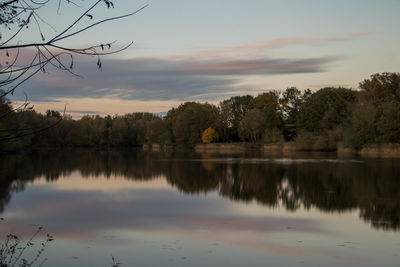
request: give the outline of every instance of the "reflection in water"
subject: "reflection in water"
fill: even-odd
[[[398,176],[400,172],[399,160],[341,160],[333,158],[321,159],[288,158],[284,159],[264,158],[253,158],[217,157],[206,154],[198,154],[187,152],[152,152],[136,150],[127,152],[113,151],[80,150],[59,152],[53,151],[39,152],[21,155],[2,156],[0,160],[0,208],[3,212],[13,192],[23,190],[26,183],[44,176],[47,181],[53,181],[77,171],[84,177],[115,176],[122,176],[129,180],[148,180],[164,176],[169,184],[185,193],[204,193],[216,191],[222,196],[235,201],[249,202],[255,200],[259,203],[271,207],[283,207],[291,212],[302,208],[310,209],[312,206],[324,212],[341,212],[359,209],[360,217],[369,222],[375,228],[387,230],[398,230],[400,226],[400,180]]]

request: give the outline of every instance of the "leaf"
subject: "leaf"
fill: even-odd
[[[100,46],[103,51],[104,49],[104,45],[102,43]]]
[[[102,66],[100,59],[100,57],[97,62],[97,65],[100,70],[101,70]]]

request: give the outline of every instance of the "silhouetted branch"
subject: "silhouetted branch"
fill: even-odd
[[[0,65],[0,76],[8,75],[0,80],[0,86],[3,87],[4,92],[0,97],[3,97],[9,94],[13,94],[16,88],[28,80],[40,71],[45,72],[45,66],[50,63],[55,68],[69,73],[76,76],[81,76],[72,71],[73,67],[73,56],[76,55],[100,56],[118,53],[130,47],[134,43],[132,42],[120,48],[112,51],[112,45],[116,42],[103,43],[89,47],[73,48],[61,45],[56,43],[61,41],[83,33],[92,28],[111,21],[125,18],[136,14],[148,6],[148,4],[130,13],[118,16],[107,18],[83,27],[72,32],[70,31],[76,26],[87,16],[92,19],[94,15],[88,14],[103,1],[109,9],[115,5],[109,0],[98,0],[83,12],[71,23],[63,30],[48,41],[45,41],[45,36],[42,30],[41,24],[43,23],[54,29],[51,24],[46,22],[36,11],[48,4],[50,0],[39,2],[31,0],[29,1],[17,1],[11,0],[0,5],[0,14],[5,14],[0,21],[0,25],[4,24],[10,32],[12,28],[6,25],[18,23],[18,27],[15,31],[7,40],[0,44],[0,51],[6,51],[6,56],[10,57],[9,51],[18,50],[11,63],[6,63],[4,67]],[[32,42],[9,44],[14,39],[22,32],[22,30],[30,25],[34,21],[39,31],[42,42]],[[20,49],[36,48],[31,62],[19,63]],[[71,62],[64,62],[61,57],[63,55],[68,55]],[[96,65],[101,69],[101,62],[99,57]],[[67,0],[67,4],[72,4],[77,6],[74,2]],[[60,10],[61,0],[59,1],[57,10]],[[27,16],[23,17],[27,12],[29,12]],[[110,51],[103,51],[108,48]],[[4,88],[5,86],[9,86],[9,88]],[[52,51],[56,49],[60,51]]]

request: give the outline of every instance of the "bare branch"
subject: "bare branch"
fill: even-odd
[[[59,35],[60,37],[53,38],[51,41],[52,42],[56,42],[70,37],[76,35],[89,29],[93,27],[106,22],[123,18],[131,16],[136,14],[148,6],[149,5],[146,5],[142,7],[133,12],[128,14],[110,18],[102,20],[98,22],[92,24],[84,28],[70,34],[63,36]]]

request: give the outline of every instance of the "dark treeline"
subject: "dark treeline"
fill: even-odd
[[[376,228],[396,231],[400,229],[400,180],[398,176],[400,169],[399,159],[387,160],[368,159],[360,161],[339,160],[335,158],[314,158],[307,153],[308,160],[304,161],[301,154],[297,161],[295,156],[289,163],[282,164],[281,159],[257,157],[253,154],[246,157],[229,156],[229,158],[207,154],[199,154],[188,151],[174,151],[160,152],[137,150],[122,151],[117,149],[111,150],[81,149],[77,150],[51,150],[44,152],[15,153],[0,158],[0,212],[4,210],[14,191],[24,190],[25,185],[43,177],[48,181],[53,181],[77,171],[84,177],[119,177],[129,180],[148,180],[164,177],[170,185],[187,194],[197,194],[217,191],[220,195],[235,201],[249,202],[254,201],[269,207],[282,207],[290,211],[314,208],[326,212],[344,212],[358,209],[361,218],[370,223]]]
[[[339,144],[349,148],[359,149],[366,145],[388,143],[400,143],[400,73],[384,73],[373,75],[359,84],[359,90],[329,87],[313,92],[307,90],[303,92],[292,86],[281,93],[274,91],[266,92],[254,97],[249,95],[232,97],[220,102],[218,106],[207,103],[186,102],[168,111],[164,118],[148,113],[133,113],[120,116],[84,116],[79,120],[73,120],[67,116],[59,123],[61,116],[59,112],[49,110],[43,115],[31,110],[12,110],[12,105],[4,97],[0,102],[0,148],[4,150],[21,148],[28,146],[72,146],[81,147],[116,146],[131,147],[145,144],[180,145],[192,147],[200,142],[249,142],[261,145],[293,141],[299,150],[336,150]],[[49,128],[45,132],[37,129]],[[20,132],[25,133],[19,138]]]

